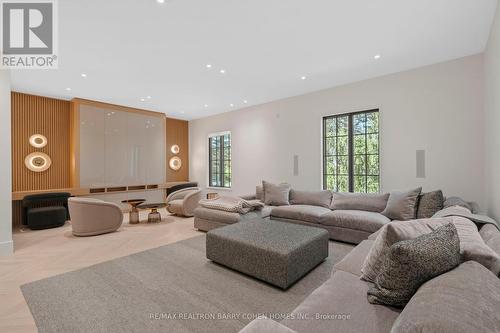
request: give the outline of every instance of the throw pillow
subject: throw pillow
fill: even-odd
[[[456,267],[460,264],[460,246],[456,228],[450,223],[437,229],[431,233],[420,236],[412,240],[401,241],[391,246],[385,259],[380,273],[377,277],[374,285],[368,291],[368,301],[373,304],[382,304],[397,307],[404,307],[422,284],[427,281]]]
[[[263,180],[264,198],[264,202],[266,205],[277,206],[285,205],[289,205],[289,196],[291,188],[290,184],[283,183],[281,184],[273,184]]]
[[[460,250],[462,261],[475,260],[490,270],[497,276],[500,271],[500,256],[487,245],[479,233],[477,227],[474,222],[466,218],[457,216],[447,217],[413,220],[414,221],[394,221],[385,225],[379,230],[378,235],[365,259],[361,269],[362,274],[360,278],[366,281],[375,282],[376,277],[379,273],[385,256],[392,245],[400,241],[413,239],[419,236],[430,233],[440,227],[449,223],[453,223],[457,230],[458,236],[460,240]]]
[[[380,194],[366,193],[351,193],[333,192],[333,200],[331,206],[331,210],[359,210],[375,212],[381,213],[386,207],[389,197],[389,193]]]
[[[310,205],[323,207],[328,208],[330,207],[332,200],[332,192],[327,190],[319,191],[298,191],[292,189],[290,192],[290,204],[295,205]]]
[[[441,190],[431,191],[433,192],[424,193],[419,196],[417,212],[417,218],[430,218],[437,212],[443,208],[444,199],[443,194]]]
[[[396,220],[401,220],[403,221],[408,220],[415,219],[416,215],[416,211],[418,196],[420,195],[422,188],[420,187],[413,190],[406,192],[395,191],[391,192],[388,200],[387,205],[382,214],[391,219]]]
[[[476,262],[468,261],[454,269],[435,278],[423,284],[411,299],[394,323],[391,332],[396,333],[449,332],[459,333],[480,332],[500,332],[500,281],[488,270]]]

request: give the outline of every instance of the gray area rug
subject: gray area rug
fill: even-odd
[[[330,241],[330,255],[324,262],[286,291],[281,290],[260,281],[223,267],[205,259],[205,235],[197,237],[113,260],[75,271],[23,285],[21,288],[40,332],[237,332],[252,320],[253,316],[269,313],[276,315],[289,313],[315,289],[330,277],[333,265],[344,257],[354,246]]]

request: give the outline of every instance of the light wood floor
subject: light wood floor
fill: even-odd
[[[168,215],[164,209],[160,211],[165,220],[158,224],[147,224],[131,225],[124,223],[118,232],[91,237],[76,237],[72,235],[69,223],[59,228],[38,231],[22,230],[16,230],[13,235],[15,252],[12,256],[0,257],[0,332],[37,332],[36,326],[20,289],[23,284],[89,266],[98,263],[178,241],[202,234],[193,228],[193,218],[181,218]],[[141,219],[146,219],[147,211],[141,213]]]

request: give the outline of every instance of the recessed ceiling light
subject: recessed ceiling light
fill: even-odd
[[[225,74],[226,72],[226,70],[222,69],[220,71],[221,74]]]
[[[141,98],[140,101],[143,102],[146,100],[143,98]]]
[[[71,89],[72,88],[68,87],[64,89],[67,91],[71,91]]]
[[[308,78],[305,76],[303,76],[302,75],[301,80],[305,80]]]
[[[212,65],[211,64],[207,64],[206,67],[207,69],[211,69],[212,67]]]
[[[207,108],[210,106],[207,104],[205,104],[204,107]]]
[[[185,114],[185,111],[180,111],[181,114]]]
[[[155,0],[158,2],[156,3],[163,4],[164,2],[164,0]]]
[[[380,60],[381,56],[382,55],[378,54],[374,56],[374,59],[378,60],[379,58]]]
[[[244,100],[243,103],[246,104],[249,102],[246,100]]]
[[[231,102],[230,107],[234,107],[234,103],[233,105]]]
[[[149,99],[153,98],[152,97],[148,95],[146,98]]]
[[[81,77],[86,78],[87,76],[87,74],[83,73],[82,72]]]

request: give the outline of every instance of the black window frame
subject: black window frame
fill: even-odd
[[[347,156],[348,162],[348,170],[347,174],[340,174],[340,176],[348,176],[348,192],[355,192],[355,176],[365,176],[365,191],[360,193],[376,193],[380,192],[380,113],[379,109],[370,109],[361,111],[324,116],[322,119],[322,127],[323,131],[322,136],[323,143],[322,156],[323,159],[322,164],[322,183],[323,189],[328,189],[328,177],[327,165],[329,157],[335,157],[338,162],[338,157]],[[336,155],[327,155],[327,139],[333,138],[327,135],[327,119],[335,119],[347,117],[347,135],[348,145],[347,155],[338,155],[338,137],[345,137],[345,135],[339,135],[338,122],[336,121],[335,135],[336,149]],[[358,115],[371,113],[377,113],[377,131],[368,133],[365,126],[365,132],[361,134],[354,134],[354,117]],[[365,154],[355,154],[354,139],[356,135],[365,137]],[[365,164],[365,174],[355,175],[355,156],[364,156]],[[368,165],[368,157],[377,155],[378,175],[369,174]],[[368,145],[367,141],[368,136],[377,134],[377,153],[367,153]],[[368,192],[368,177],[378,177],[378,192]],[[339,169],[337,164],[337,169],[335,175],[336,183],[332,190],[337,191],[339,187]]]
[[[230,189],[232,185],[232,154],[231,149],[232,145],[231,132],[223,132],[208,136],[208,157],[209,155],[208,166],[209,171],[208,174],[208,183],[210,188],[223,188]],[[214,173],[213,169],[213,161],[212,140],[215,138],[219,139],[220,144],[215,148],[219,150],[217,160],[214,162],[218,162],[219,168],[219,172]],[[226,145],[223,137],[228,136],[229,145]],[[225,173],[225,166],[229,163],[229,173]],[[217,179],[217,181],[214,185],[213,180],[214,174]],[[226,176],[227,174],[230,182],[226,182]],[[228,151],[227,157],[226,159],[225,151]]]

